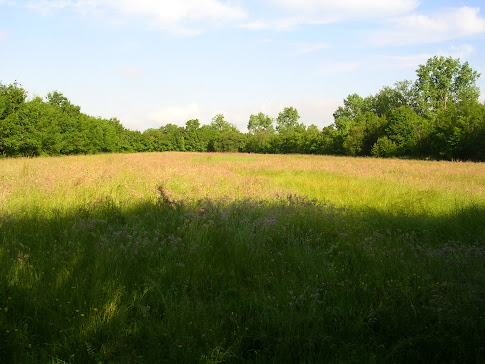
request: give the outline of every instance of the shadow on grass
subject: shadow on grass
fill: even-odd
[[[0,356],[4,362],[156,362],[165,361],[378,362],[445,362],[449,361],[482,362],[484,358],[485,239],[485,208],[472,207],[439,217],[386,214],[374,210],[354,211],[294,196],[272,202],[253,200],[203,200],[195,202],[173,201],[162,187],[160,200],[119,207],[108,199],[71,211],[27,211],[1,218],[0,317],[1,341]]]

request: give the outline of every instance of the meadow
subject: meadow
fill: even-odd
[[[172,152],[38,158],[0,159],[0,363],[38,363],[275,362],[371,363],[446,362],[484,363],[485,352],[485,163],[446,162],[321,156],[195,153]]]

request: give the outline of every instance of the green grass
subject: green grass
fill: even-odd
[[[0,183],[10,188],[0,216],[0,362],[95,363],[140,362],[385,362],[483,362],[485,329],[485,207],[480,188],[468,193],[463,189],[464,172],[457,173],[453,186],[442,187],[438,177],[449,168],[448,164],[430,183],[422,184],[420,179],[395,180],[401,173],[355,176],[328,170],[312,163],[351,163],[356,168],[373,160],[312,158],[261,156],[247,165],[238,155],[154,154],[137,156],[106,156],[27,160],[1,161]],[[73,177],[72,186],[57,182],[55,163],[63,162]],[[21,187],[12,187],[7,181],[17,180]],[[209,157],[223,158],[215,166]]]

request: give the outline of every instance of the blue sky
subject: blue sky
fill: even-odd
[[[0,82],[8,84],[16,80],[33,96],[46,96],[48,92],[58,90],[88,114],[107,118],[116,117],[129,129],[143,130],[171,123],[183,126],[188,119],[197,118],[206,125],[216,113],[223,113],[228,121],[245,131],[250,114],[262,112],[274,117],[287,106],[296,106],[305,125],[315,124],[320,128],[333,122],[332,114],[348,94],[355,93],[365,96],[376,93],[384,86],[406,79],[414,80],[417,67],[433,55],[451,56],[469,62],[472,68],[482,73],[478,85],[485,94],[485,12],[483,1],[353,0],[177,0],[49,0],[27,1],[0,0]]]

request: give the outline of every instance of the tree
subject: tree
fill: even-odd
[[[370,97],[363,98],[357,94],[350,94],[344,101],[344,107],[339,107],[333,114],[337,130],[345,134],[348,130],[354,119],[362,115],[366,112],[372,110],[372,98]]]
[[[435,56],[427,60],[426,65],[420,65],[416,71],[418,78],[416,82],[416,86],[422,98],[424,112],[435,116],[439,110],[446,110],[450,102],[454,103],[466,100],[474,101],[478,100],[479,94],[479,90],[475,83],[480,76],[477,71],[472,70],[467,61],[461,64],[459,59],[440,57]]]
[[[395,152],[401,155],[419,155],[425,153],[425,147],[424,142],[428,136],[430,129],[429,121],[418,114],[410,108],[406,106],[401,106],[401,107],[392,111],[389,117],[386,133],[390,140],[398,146]]]
[[[0,83],[0,120],[5,119],[9,115],[16,112],[21,106],[25,101],[27,96],[27,92],[16,82],[7,86]]]
[[[80,107],[72,104],[63,94],[58,92],[59,91],[55,91],[48,93],[47,97],[48,103],[60,109],[67,114],[71,116],[75,116],[80,114]]]
[[[304,132],[305,128],[303,124],[299,124],[298,121],[300,117],[296,108],[290,107],[285,107],[282,113],[281,111],[277,118],[277,124],[276,129],[280,134],[285,133],[300,132]]]
[[[242,134],[237,130],[225,130],[222,132],[218,133],[217,137],[211,141],[211,146],[212,150],[216,152],[236,152],[240,151],[242,140]]]
[[[431,140],[435,146],[439,157],[449,159],[457,158],[467,160],[485,160],[485,106],[477,102],[464,101],[452,105],[446,110],[439,113],[436,122],[436,127]]]
[[[185,132],[185,151],[195,151],[202,152],[207,151],[207,142],[204,142],[201,137],[201,132],[200,123],[198,119],[194,119],[186,121]]]
[[[391,140],[386,136],[384,136],[379,138],[372,148],[371,155],[377,157],[385,157],[383,158],[396,156],[398,147],[395,143],[395,142]]]
[[[275,121],[273,119],[261,112],[257,114],[259,115],[251,115],[249,119],[248,125],[248,129],[249,133],[254,134],[261,132],[274,133],[273,121]]]
[[[316,125],[313,124],[308,127],[306,131],[303,135],[303,139],[301,140],[301,144],[299,152],[307,154],[317,154],[321,152],[322,146],[322,135],[318,129]]]
[[[218,131],[220,132],[232,130],[234,131],[238,129],[232,124],[225,120],[225,118],[223,114],[216,114],[212,119],[210,126],[214,131]]]

